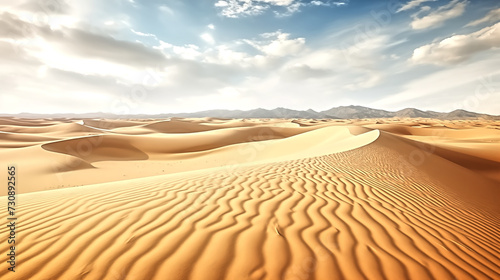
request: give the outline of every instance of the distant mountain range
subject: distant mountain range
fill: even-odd
[[[359,106],[350,105],[352,106],[345,106],[335,107],[328,110],[318,112],[311,109],[305,111],[282,108],[278,108],[270,110],[260,108],[246,111],[240,110],[210,110],[191,113],[156,114],[154,115],[143,114],[123,115],[117,115],[106,113],[66,114],[33,114],[29,113],[11,114],[0,114],[2,116],[25,118],[103,118],[115,119],[118,118],[124,119],[135,118],[157,118],[182,117],[186,118],[201,117],[226,118],[284,118],[288,119],[292,118],[311,119],[353,119],[376,118],[425,118],[448,119],[500,119],[500,116],[496,116],[462,110],[457,110],[447,113],[428,111],[423,111],[413,108],[408,108],[394,112]]]

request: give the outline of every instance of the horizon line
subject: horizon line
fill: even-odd
[[[0,116],[10,116],[26,114],[35,115],[76,115],[99,114],[108,114],[118,116],[148,115],[149,116],[175,114],[192,114],[210,111],[237,111],[246,112],[256,110],[264,110],[271,111],[279,109],[284,109],[293,111],[304,112],[313,111],[317,113],[325,112],[333,109],[345,107],[360,107],[370,109],[395,113],[403,110],[410,109],[418,110],[423,112],[444,113],[449,113],[457,111],[463,111],[478,114],[493,116],[500,116],[500,115],[474,111],[470,111],[460,108],[445,112],[446,111],[437,111],[420,109],[413,107],[408,107],[401,109],[397,110],[393,110],[374,108],[361,105],[343,105],[339,106],[336,106],[329,109],[319,111],[311,108],[305,109],[293,109],[285,107],[276,107],[272,109],[268,109],[260,107],[246,110],[240,109],[210,109],[198,111],[182,112],[174,113],[170,112],[160,113],[130,113],[128,114],[98,111],[92,112],[73,113],[67,112],[45,113],[22,112],[18,113],[1,113],[0,111]]]

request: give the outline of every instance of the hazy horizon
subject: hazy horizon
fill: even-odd
[[[149,1],[127,0],[78,2],[74,0],[41,2],[25,0],[14,3],[0,3],[0,53],[3,93],[0,97],[0,113],[9,114],[28,112],[36,114],[102,112],[117,114],[151,114],[197,112],[207,110],[242,110],[283,108],[320,111],[353,104],[390,111],[413,107],[425,111],[449,112],[458,109],[496,115],[500,101],[500,5],[499,1],[437,0],[386,1],[278,0]]]
[[[465,109],[456,109],[448,111],[443,111],[423,110],[418,108],[408,107],[395,110],[388,110],[379,108],[375,108],[359,105],[340,105],[342,106],[337,106],[324,110],[315,110],[310,108],[303,110],[283,107],[267,108],[262,108],[262,107],[245,110],[235,109],[211,109],[199,111],[168,112],[152,113],[133,113],[127,115],[153,115],[174,114],[190,114],[197,113],[205,111],[241,111],[243,112],[261,109],[271,111],[279,109],[284,109],[305,112],[309,110],[312,110],[318,113],[331,109],[339,107],[362,107],[370,109],[392,112],[396,112],[407,109],[414,109],[426,112],[449,113],[458,110],[463,110]],[[98,114],[114,114],[119,116],[122,115],[126,115],[128,114],[116,114],[112,112],[89,111],[87,112],[76,113],[70,112],[61,112],[39,113],[27,112],[13,113],[9,114],[0,112],[0,116],[5,115],[20,115],[24,114],[43,115],[75,115]],[[465,110],[466,111],[473,113],[481,114],[485,114],[494,116],[498,116],[498,114],[490,114],[478,111],[471,111]]]

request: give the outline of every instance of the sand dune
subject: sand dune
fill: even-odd
[[[35,126],[28,120],[6,119],[0,122],[4,136],[1,140],[0,157],[3,166],[16,163],[19,171],[17,264],[15,273],[8,272],[4,253],[0,279],[396,279],[500,279],[500,166],[498,121],[443,121],[419,119],[353,120],[247,120],[200,119],[148,120],[91,120],[37,121]],[[8,242],[0,242],[0,252],[7,252]],[[9,232],[3,226],[0,233],[4,241]],[[0,217],[5,221],[8,213],[2,211]]]

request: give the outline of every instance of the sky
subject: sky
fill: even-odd
[[[110,0],[24,0],[14,1],[0,0],[0,113],[73,113],[104,112],[118,114],[149,114],[191,112],[215,109],[248,109],[285,107],[291,109],[320,111],[343,105],[358,105],[394,111],[410,107],[445,112],[457,109],[500,115],[500,0],[386,0],[382,1],[342,0]]]

